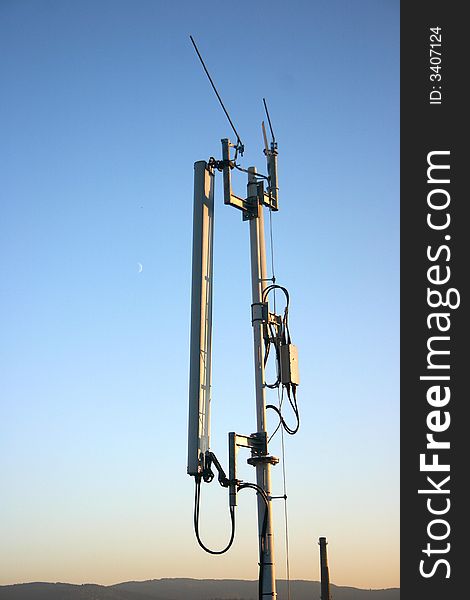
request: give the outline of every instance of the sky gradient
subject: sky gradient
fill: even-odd
[[[399,2],[394,0],[261,1],[219,6],[189,2],[84,0],[0,1],[0,161],[2,165],[0,260],[1,297],[0,386],[0,584],[34,581],[54,581],[107,583],[165,577],[257,578],[256,499],[248,489],[240,495],[235,546],[224,556],[213,558],[198,548],[192,528],[193,482],[186,474],[186,450],[193,175],[193,162],[221,156],[220,138],[233,136],[190,43],[192,33],[247,148],[242,164],[265,171],[261,131],[262,97],[267,97],[279,148],[280,211],[272,217],[276,278],[291,294],[290,329],[299,351],[301,430],[286,442],[291,578],[319,579],[318,536],[327,536],[332,583],[370,588],[399,586]],[[255,430],[248,231],[238,212],[223,205],[219,177],[216,196],[212,433],[212,449],[227,466],[227,432],[249,434]],[[202,487],[202,535],[207,544],[225,546],[229,528],[226,491],[214,484]],[[275,506],[277,575],[285,578],[283,506]],[[281,466],[273,468],[273,492],[282,493]],[[246,181],[242,174],[233,177],[234,193],[244,194]],[[242,478],[254,481],[253,469],[241,463]],[[280,457],[279,435],[270,450]]]

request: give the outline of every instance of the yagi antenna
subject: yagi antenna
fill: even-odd
[[[237,138],[236,148],[240,153],[243,157],[244,146],[238,133],[223,102],[210,75],[202,57],[192,36],[190,34],[190,38],[196,52],[207,76],[223,110]]]

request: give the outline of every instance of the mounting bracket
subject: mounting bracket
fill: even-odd
[[[261,462],[264,463],[277,464],[280,460],[273,456],[268,455],[267,444],[267,432],[263,432],[255,433],[248,436],[238,434],[234,432],[229,432],[229,500],[230,506],[237,506],[237,487],[240,481],[237,477],[237,454],[240,447],[251,448],[251,457],[247,460],[248,464],[255,466]]]
[[[230,148],[235,147],[228,138],[221,139],[222,147],[222,161],[213,161],[215,167],[223,172],[224,204],[235,207],[243,212],[243,221],[251,220],[257,217],[258,213],[258,205],[262,204],[276,211],[278,210],[277,199],[271,192],[271,186],[269,187],[270,193],[264,192],[264,180],[256,181],[256,191],[255,195],[249,195],[245,200],[232,192],[231,181],[231,170],[236,166],[234,161],[230,160]]]

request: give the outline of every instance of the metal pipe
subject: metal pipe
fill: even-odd
[[[261,303],[263,291],[267,285],[267,274],[263,207],[257,198],[256,168],[251,166],[248,170],[248,200],[256,198],[257,208],[257,216],[249,220],[250,228],[251,271],[252,285],[252,304]],[[262,559],[263,569],[262,575],[263,583],[262,594],[267,597],[276,599],[276,589],[274,555],[274,545],[271,510],[268,510],[266,533],[263,541],[263,525],[266,507],[265,503],[262,498],[258,496],[258,529],[260,545],[264,540],[264,547]],[[255,321],[253,326],[256,406],[257,424],[257,434],[266,433],[266,414],[264,364],[264,348],[262,326],[261,322]],[[256,461],[256,469],[257,485],[263,489],[267,497],[271,497],[271,465],[268,459]]]

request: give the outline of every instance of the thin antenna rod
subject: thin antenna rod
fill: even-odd
[[[274,145],[275,142],[275,138],[272,126],[270,117],[265,98],[263,98],[263,101],[266,114],[272,137],[272,141]]]
[[[265,126],[264,121],[262,121],[262,130],[265,148],[265,154],[267,155],[269,151]]]
[[[238,146],[242,155],[243,153],[243,144],[239,135],[221,98],[211,77],[206,66],[202,57],[192,36],[189,36],[202,65],[207,76],[218,99],[221,106],[234,132],[237,137],[237,148]]]

